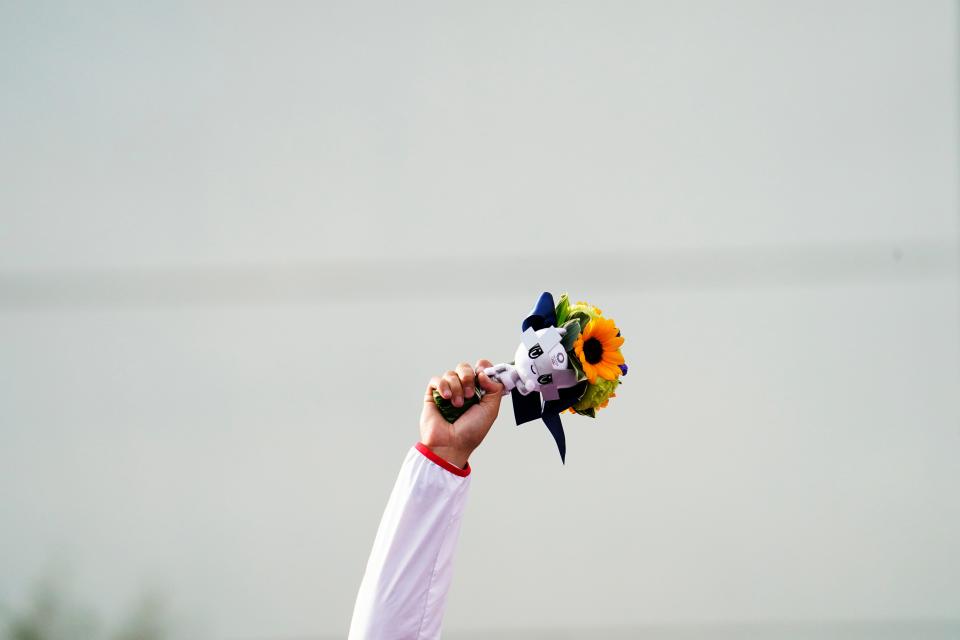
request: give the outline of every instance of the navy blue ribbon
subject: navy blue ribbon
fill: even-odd
[[[524,395],[515,389],[511,392],[515,418],[517,426],[541,418],[555,440],[564,465],[566,448],[565,436],[559,414],[574,405],[583,395],[586,389],[587,381],[581,381],[575,386],[558,390],[559,399],[543,402],[539,391]],[[524,331],[529,327],[535,331],[556,325],[555,305],[552,295],[548,292],[543,292],[533,310],[522,323],[520,330]]]
[[[555,304],[551,293],[547,292],[543,292],[540,296],[534,308],[521,324],[521,332],[525,331],[528,327],[536,331],[548,327],[556,325]]]

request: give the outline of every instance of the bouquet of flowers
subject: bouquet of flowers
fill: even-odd
[[[624,340],[613,319],[605,317],[599,308],[584,302],[571,303],[567,294],[563,294],[556,305],[550,292],[543,292],[531,313],[521,324],[522,336],[513,361],[485,369],[486,374],[504,385],[504,392],[512,395],[515,418],[518,425],[540,418],[554,437],[561,457],[565,461],[565,438],[559,414],[564,411],[594,418],[600,409],[607,407],[628,369],[620,349]],[[458,409],[434,390],[434,400],[445,419],[452,423],[480,398],[475,394]]]

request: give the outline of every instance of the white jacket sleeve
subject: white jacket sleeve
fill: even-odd
[[[470,466],[461,469],[442,459],[425,446],[419,443],[407,454],[381,520],[355,604],[349,636],[349,640],[415,640],[439,638],[442,620],[452,576],[452,559],[459,534],[462,514],[470,483]]]

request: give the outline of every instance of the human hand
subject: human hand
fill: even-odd
[[[479,360],[473,368],[464,362],[442,375],[432,377],[426,389],[420,421],[421,443],[449,462],[461,468],[465,466],[471,453],[485,438],[497,416],[504,387],[487,376],[482,370],[493,365],[489,360]],[[448,399],[456,407],[462,406],[465,398],[473,398],[478,384],[486,392],[479,403],[469,409],[453,423],[447,422],[440,413],[432,397],[435,388],[443,398]],[[479,369],[479,375],[474,371]]]

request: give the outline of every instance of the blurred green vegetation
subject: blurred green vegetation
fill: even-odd
[[[0,640],[168,640],[171,636],[171,627],[163,599],[154,593],[141,596],[130,610],[117,622],[105,623],[92,607],[79,601],[68,592],[62,580],[48,578],[39,582],[27,602],[19,607],[0,606]]]

